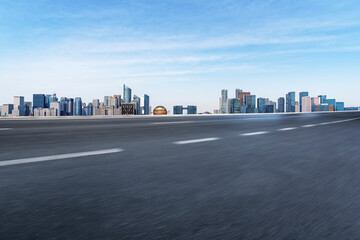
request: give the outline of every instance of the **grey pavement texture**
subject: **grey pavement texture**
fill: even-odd
[[[7,129],[0,132],[0,161],[119,148],[125,151],[116,153],[6,166],[0,167],[0,239],[237,239],[360,239],[360,112],[339,113],[306,114],[172,117],[31,120],[0,120],[0,128]],[[173,142],[204,138],[219,138],[213,141],[178,145]],[[247,136],[240,135],[254,132],[267,132],[261,135]],[[287,131],[279,131],[281,128],[294,128]],[[311,127],[302,127],[315,124]]]

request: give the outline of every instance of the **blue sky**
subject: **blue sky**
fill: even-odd
[[[32,93],[55,93],[59,96],[75,97],[80,95],[87,103],[96,98],[103,99],[104,95],[122,94],[122,84],[128,84],[136,95],[148,94],[151,98],[151,105],[164,105],[171,108],[175,105],[198,105],[200,111],[212,111],[217,108],[221,89],[228,89],[230,98],[234,96],[235,88],[241,88],[260,97],[268,97],[274,100],[290,91],[309,91],[311,95],[325,94],[340,101],[344,101],[346,106],[360,106],[360,1],[310,0],[299,1],[265,0],[239,1],[179,0],[125,1],[97,0],[56,1],[38,0],[0,0],[0,104],[11,103],[13,95],[21,95],[32,101]]]

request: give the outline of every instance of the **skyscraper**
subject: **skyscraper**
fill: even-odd
[[[150,113],[150,100],[148,95],[146,94],[144,94],[142,100],[142,114],[147,115],[151,114]]]
[[[240,104],[240,99],[238,98],[234,98],[230,99],[230,109],[229,113],[233,114],[237,114],[241,113]]]
[[[248,108],[254,109],[255,107],[256,109],[256,95],[249,95],[251,96],[246,96],[246,100],[245,102],[247,106],[248,104]]]
[[[43,94],[33,94],[33,108],[44,108],[45,106],[45,95]]]
[[[286,112],[295,112],[295,92],[289,92],[286,96]]]
[[[94,108],[99,108],[100,104],[100,100],[98,99],[94,99],[93,102],[93,104],[92,104]]]
[[[312,101],[310,96],[304,96],[301,98],[302,106],[300,106],[300,107],[303,113],[304,112],[311,112],[312,110],[312,106],[311,101]]]
[[[129,103],[131,102],[131,98],[132,94],[131,88],[127,87],[124,83],[123,88],[123,93],[124,99],[124,103]]]
[[[318,96],[320,99],[320,104],[323,104],[325,101],[327,97],[326,95],[320,95]]]
[[[246,105],[246,96],[250,96],[252,94],[249,92],[240,92],[242,93],[238,93],[237,98],[241,99],[240,100],[240,105]]]
[[[302,109],[302,98],[306,96],[309,96],[309,93],[307,92],[300,92],[299,95],[300,108],[300,112],[304,111]]]
[[[227,106],[228,94],[228,90],[223,89],[221,92],[221,112],[222,114],[226,114],[227,112]]]
[[[109,96],[104,96],[104,104],[106,107],[110,106],[111,98],[113,97]]]
[[[133,100],[133,101],[135,104],[135,115],[139,115],[141,114],[140,99],[137,95],[134,95]]]
[[[267,108],[266,109],[267,102],[266,104],[266,99],[264,98],[258,98],[257,100],[257,104],[259,111],[259,113],[265,113]]]
[[[75,115],[77,116],[81,116],[82,114],[82,99],[80,97],[76,97],[75,100]]]
[[[236,89],[235,92],[235,98],[239,98],[239,93],[242,93],[244,91],[241,89]]]
[[[312,106],[320,105],[321,103],[320,97],[313,97],[312,96],[311,101]]]
[[[14,106],[13,113],[12,111],[13,116],[23,116],[25,115],[25,111],[24,98],[23,96],[15,96],[14,99]]]
[[[68,104],[67,108],[67,112],[66,115],[71,116],[75,115],[74,114],[74,99],[72,98],[66,99],[67,101],[67,106]],[[81,101],[81,98],[80,99]]]
[[[279,99],[278,97],[278,112],[280,113],[284,113],[285,111],[285,99],[284,97],[280,97]]]

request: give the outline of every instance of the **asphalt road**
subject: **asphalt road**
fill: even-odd
[[[343,113],[227,116],[214,116],[84,119],[20,120],[0,120],[0,239],[220,239],[360,239],[360,112]]]

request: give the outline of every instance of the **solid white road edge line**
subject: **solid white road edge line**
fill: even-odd
[[[220,140],[220,138],[214,137],[210,138],[206,138],[198,139],[189,140],[181,141],[174,142],[174,144],[178,144],[181,145],[186,144],[197,143],[211,141]]]
[[[247,136],[260,135],[270,133],[266,131],[262,131],[260,132],[254,132],[248,133],[238,134],[241,136]]]
[[[21,159],[11,160],[0,161],[0,167],[5,166],[13,165],[30,163],[37,162],[50,161],[63,159],[74,158],[89,156],[99,155],[115,153],[125,151],[122,149],[115,148],[117,149],[108,149],[104,150],[92,151],[76,153],[65,154],[48,156],[29,158],[25,158]]]

